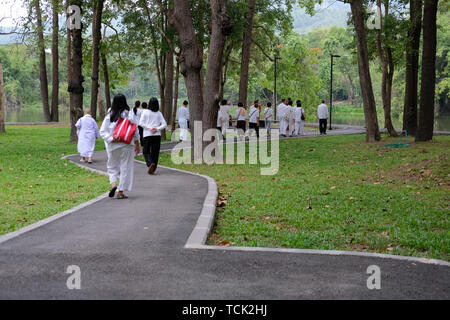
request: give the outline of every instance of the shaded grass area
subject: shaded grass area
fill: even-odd
[[[377,144],[365,144],[363,135],[353,135],[284,140],[280,141],[280,170],[275,176],[260,176],[260,165],[174,165],[167,154],[161,156],[161,164],[207,175],[215,179],[219,189],[219,204],[213,229],[207,244],[222,245],[300,248],[369,251],[450,260],[449,195],[450,182],[449,159],[450,136],[440,136],[430,143],[413,144],[409,148],[397,149],[383,148],[383,144],[393,143],[398,141],[384,136],[382,142]]]
[[[0,137],[0,234],[8,233],[94,198],[107,191],[109,187],[108,181],[105,177],[82,169],[66,160],[61,160],[62,156],[76,153],[76,143],[68,142],[70,130],[69,126],[7,126],[7,134]],[[104,141],[98,140],[96,146],[96,150],[104,149]]]

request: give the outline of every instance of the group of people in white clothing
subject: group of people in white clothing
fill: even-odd
[[[296,100],[296,107],[293,107],[293,101],[289,98],[287,99],[282,99],[282,101],[277,107],[277,117],[279,121],[280,125],[280,136],[284,137],[289,136],[293,136],[304,135],[304,123],[306,119],[305,113],[300,100]]]
[[[92,157],[95,146],[95,139],[101,136],[104,140],[108,159],[107,162],[107,171],[111,188],[108,196],[113,198],[118,190],[117,199],[124,199],[128,198],[123,191],[131,191],[133,183],[134,173],[134,156],[140,153],[140,145],[143,145],[143,153],[148,169],[148,174],[154,174],[157,167],[161,142],[161,130],[165,129],[167,124],[162,114],[159,110],[159,102],[155,97],[151,98],[148,104],[144,102],[141,110],[139,101],[136,101],[135,106],[131,111],[127,103],[126,98],[123,94],[117,94],[113,99],[112,105],[107,114],[99,131],[97,124],[88,111],[77,123],[78,135],[78,150],[80,154],[82,163],[88,157],[88,163],[92,163]],[[131,141],[123,141],[115,134],[119,122],[123,124],[126,119],[130,130],[135,129]],[[119,183],[117,186],[117,179],[119,179]]]

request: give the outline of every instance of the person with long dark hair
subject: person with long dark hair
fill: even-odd
[[[296,101],[297,106],[295,109],[294,113],[295,123],[295,128],[294,135],[297,136],[300,134],[300,135],[304,135],[304,120],[306,119],[305,116],[300,99]]]
[[[143,153],[148,169],[148,174],[153,174],[157,167],[159,156],[161,141],[161,131],[167,127],[167,124],[162,114],[159,110],[159,104],[158,100],[153,96],[148,103],[148,109],[143,111],[140,121],[139,125],[143,127],[144,145]]]
[[[114,132],[117,124],[120,118],[127,119],[133,122],[133,117],[130,113],[130,109],[123,94],[117,94],[113,99],[112,105],[102,124],[100,131],[100,135],[104,140],[108,157],[107,166],[107,170],[111,186],[109,197],[114,197],[116,190],[118,189],[117,199],[124,199],[128,198],[123,191],[131,191],[133,183],[134,173],[134,156],[138,154],[140,150],[139,141],[139,130],[135,131],[133,138],[130,144],[120,142],[118,137],[114,136]],[[117,188],[117,178],[119,178],[119,184]]]

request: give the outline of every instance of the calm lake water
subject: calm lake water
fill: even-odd
[[[6,116],[6,122],[45,122],[42,110],[38,109],[21,109],[21,112],[15,111],[7,111]],[[346,114],[341,114],[340,115],[338,111],[334,111],[332,115],[332,122],[335,124],[343,124],[359,126],[364,126],[364,117],[362,114],[357,117],[350,117]],[[438,131],[450,131],[450,116],[443,117],[439,117],[435,119],[435,124],[434,129]],[[60,123],[61,122],[69,123],[69,110],[64,108],[59,110]],[[401,121],[398,119],[394,119],[394,125],[396,129],[401,129]],[[380,126],[384,123],[383,118],[379,118],[379,122]]]
[[[358,126],[365,126],[365,121],[363,115],[359,118],[350,118],[346,115],[340,115],[337,113],[332,113],[332,122],[335,124],[342,124]],[[435,118],[434,126],[434,131],[450,131],[450,116],[443,116]],[[399,130],[402,128],[402,122],[398,119],[393,119],[393,124],[396,129]],[[380,127],[384,127],[384,118],[378,118],[379,124]]]
[[[27,109],[23,108],[19,111],[12,111],[6,110],[6,122],[45,122],[45,121],[42,109]],[[69,123],[70,121],[69,114],[69,110],[60,108],[59,113],[59,121],[65,123]]]

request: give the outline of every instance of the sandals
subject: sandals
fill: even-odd
[[[116,185],[115,187],[114,187],[110,190],[109,195],[110,198],[114,197],[117,187]]]
[[[149,175],[153,174],[156,169],[156,165],[157,164],[153,163],[149,166],[148,173],[149,174],[151,174]]]
[[[129,197],[122,193],[117,195],[117,199],[126,199]]]

